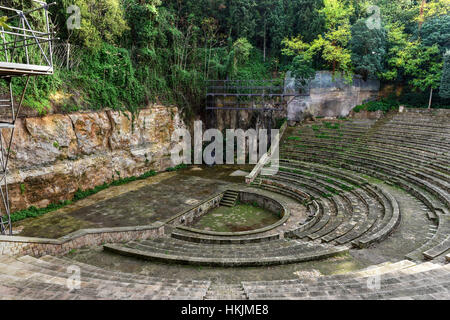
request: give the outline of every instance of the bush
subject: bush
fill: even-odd
[[[384,100],[376,101],[372,101],[358,106],[353,109],[353,111],[357,113],[363,111],[367,111],[371,112],[382,111],[386,113],[392,110],[398,109],[400,105],[398,101],[387,99],[382,99]]]

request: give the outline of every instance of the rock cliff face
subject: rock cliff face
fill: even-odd
[[[272,116],[273,119],[288,118],[290,125],[294,125],[311,116],[320,117],[345,117],[349,116],[353,108],[368,101],[374,100],[380,96],[380,81],[368,79],[366,82],[360,76],[354,76],[353,80],[348,82],[343,78],[336,74],[334,77],[330,71],[317,71],[315,77],[306,88],[301,88],[288,71],[285,81],[285,93],[289,94],[284,103],[277,106]],[[258,111],[244,110],[237,111],[231,110],[220,110],[216,111],[208,111],[207,116],[209,120],[208,127],[216,127],[220,130],[231,128],[249,129],[250,128],[268,128],[268,119],[270,119],[270,114]],[[235,97],[229,96],[225,98],[215,97],[215,103],[216,107],[232,106],[237,102]],[[294,95],[304,93],[304,95],[294,97]],[[261,107],[259,103],[255,103],[255,107]],[[268,103],[267,106],[276,107]],[[274,120],[272,126],[276,125]]]
[[[309,96],[296,98],[288,105],[287,114],[287,118],[291,124],[302,121],[306,115],[329,117],[345,117],[349,115],[353,108],[367,101],[373,100],[378,97],[381,83],[377,80],[369,80],[365,81],[355,75],[351,83],[346,83],[343,78],[337,76],[334,78],[331,72],[325,71],[321,71],[316,73],[315,77],[310,84]],[[295,80],[288,74],[286,78],[286,92],[295,92]]]
[[[20,119],[17,124],[12,147],[9,168],[10,197],[13,211],[23,209],[31,206],[44,207],[54,202],[70,199],[78,189],[85,190],[110,181],[118,177],[138,176],[150,170],[161,171],[171,166],[170,153],[172,148],[171,137],[174,130],[185,127],[176,107],[153,106],[142,110],[133,120],[131,114],[112,111],[107,111],[84,113],[75,113],[66,115],[56,114],[43,117],[31,117]],[[5,131],[5,139],[9,138]]]

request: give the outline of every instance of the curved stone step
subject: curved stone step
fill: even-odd
[[[432,264],[424,265],[414,267],[400,268],[399,270],[377,273],[361,277],[357,277],[347,276],[345,279],[329,277],[296,284],[286,284],[275,286],[258,285],[258,283],[242,283],[245,289],[247,294],[250,299],[358,299],[388,299],[397,298],[405,296],[424,296],[438,293],[450,298],[449,291],[445,288],[450,284],[450,269],[446,266]],[[378,288],[371,288],[372,280],[379,276],[380,281]]]
[[[423,258],[426,251],[429,255],[424,257],[429,259],[433,259],[438,256],[444,253],[449,249],[448,244],[448,239],[450,232],[450,216],[446,214],[438,214],[438,228],[436,232],[432,238],[420,247],[412,252],[406,255],[406,258],[412,260],[416,260],[419,258]]]
[[[360,248],[364,248],[368,247],[372,243],[380,242],[389,236],[395,229],[400,223],[401,219],[400,209],[397,200],[390,194],[379,189],[388,200],[384,205],[385,208],[390,206],[391,210],[386,210],[387,214],[386,213],[384,217],[378,228],[373,232],[362,237],[351,243]]]
[[[172,238],[190,242],[198,243],[213,244],[240,244],[259,243],[271,241],[280,239],[280,234],[275,234],[267,236],[259,236],[255,235],[242,237],[225,237],[215,236],[201,235],[183,230],[179,229],[172,230],[171,236]]]
[[[349,249],[342,247],[328,247],[320,245],[312,246],[309,244],[296,241],[286,241],[290,246],[278,248],[275,244],[270,250],[261,250],[249,249],[244,245],[232,250],[227,250],[226,246],[221,246],[222,251],[210,252],[211,246],[198,245],[197,250],[189,250],[176,245],[170,250],[161,250],[156,243],[155,246],[147,241],[145,246],[134,243],[127,246],[121,245],[105,245],[103,249],[114,253],[146,260],[185,264],[224,267],[247,267],[277,265],[295,263],[323,259],[346,253]]]

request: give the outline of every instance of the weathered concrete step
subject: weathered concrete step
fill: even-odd
[[[192,295],[199,297],[203,296],[206,292],[207,287],[191,287],[179,286],[175,287],[167,285],[152,285],[135,283],[131,285],[127,282],[106,280],[103,279],[91,278],[87,272],[82,272],[80,279],[80,289],[85,293],[101,295],[104,290],[122,294],[128,293],[130,287],[136,290],[135,296],[139,291],[145,294],[152,292],[156,292],[160,295]],[[50,284],[60,286],[66,286],[71,273],[69,273],[65,270],[61,271],[57,271],[47,268],[43,268],[39,265],[17,261],[12,264],[8,264],[9,268],[4,268],[3,272],[9,275],[18,277],[37,282],[41,281]]]
[[[405,256],[406,258],[412,260],[420,259],[424,257],[428,259],[433,259],[444,253],[450,249],[450,215],[446,214],[440,214],[438,218],[439,223],[438,228],[436,232],[432,238],[420,247],[414,251]],[[447,210],[444,211],[447,212]]]
[[[348,253],[348,248],[339,247],[333,248],[321,248],[309,253],[303,253],[300,251],[295,254],[285,254],[278,256],[265,257],[260,254],[254,256],[248,255],[244,257],[237,255],[234,258],[230,257],[223,258],[220,254],[214,257],[205,257],[194,255],[189,251],[182,251],[177,254],[167,254],[151,250],[140,250],[118,245],[105,245],[104,250],[121,255],[139,258],[144,260],[159,261],[170,263],[226,267],[240,267],[261,266],[278,265],[296,263],[308,261],[324,259],[343,254]]]
[[[282,243],[274,241],[255,245],[250,244],[244,245],[210,245],[187,243],[171,243],[169,240],[164,243],[157,243],[149,241],[137,242],[131,242],[124,245],[126,247],[139,250],[179,256],[189,256],[205,258],[215,258],[219,257],[223,259],[246,258],[253,258],[257,256],[272,257],[288,256],[299,253],[307,254],[331,247],[307,242],[286,240]]]
[[[205,297],[205,300],[246,300],[248,299],[246,295],[243,287],[241,284],[231,285],[222,284],[218,285],[219,284],[214,284],[210,286],[210,287]]]
[[[329,284],[336,283],[346,283],[346,281],[358,281],[361,279],[373,276],[382,276],[389,277],[396,272],[408,269],[409,268],[411,273],[424,271],[422,269],[410,269],[411,268],[416,266],[416,264],[408,260],[405,260],[394,263],[386,262],[379,265],[372,266],[362,270],[345,274],[325,276],[321,276],[311,279],[298,279],[292,280],[270,281],[264,281],[242,282],[243,286],[248,290],[254,291],[257,290],[264,290],[271,287],[293,287],[301,285],[306,285],[310,284],[313,285],[321,283],[325,283]]]
[[[268,236],[257,236],[235,237],[209,236],[196,234],[191,232],[187,232],[179,229],[175,229],[171,234],[172,238],[190,242],[208,244],[223,244],[221,245],[230,244],[240,244],[259,243],[271,241],[280,239],[280,235],[276,234]]]
[[[43,261],[48,262],[57,266],[62,266],[66,268],[72,266],[77,266],[81,269],[91,273],[100,278],[104,278],[112,280],[119,280],[126,281],[131,283],[136,282],[147,284],[174,285],[179,285],[188,286],[193,285],[207,287],[211,283],[208,281],[187,281],[175,279],[162,279],[158,277],[150,277],[142,275],[125,273],[117,271],[112,271],[102,268],[72,260],[67,258],[61,257],[45,256],[39,259]]]
[[[125,282],[127,281],[116,281],[94,278],[84,269],[81,270],[80,287],[72,293],[67,286],[68,280],[72,273],[67,273],[65,266],[52,265],[48,262],[38,259],[30,257],[22,257],[20,261],[15,259],[7,260],[2,257],[1,261],[0,282],[2,284],[4,293],[19,299],[23,298],[44,300],[75,299],[79,298],[84,299],[166,299],[199,300],[203,299],[207,291],[210,286],[210,282],[204,282],[204,285],[193,287],[181,285],[175,287],[168,285],[162,280],[159,285],[153,285]]]
[[[232,190],[227,190],[224,195],[220,203],[221,206],[232,207],[234,207],[236,204],[238,199],[239,193],[239,192]]]
[[[205,291],[209,284],[208,282],[200,283],[202,282],[195,283],[183,282],[185,283],[160,280],[156,282],[145,282],[134,279],[130,279],[118,277],[111,277],[100,274],[92,273],[84,268],[83,267],[82,272],[83,279],[82,280],[90,284],[110,284],[119,287],[129,287],[132,283],[134,288],[141,287],[146,289],[155,288],[160,291],[160,288],[164,288],[167,292],[184,290],[188,289],[192,291],[192,292]],[[25,263],[22,265],[22,269],[35,270],[40,273],[57,277],[66,278],[69,276],[66,265],[55,265],[42,260],[27,256],[19,258],[19,261]]]
[[[408,173],[404,168],[385,161],[378,160],[372,156],[367,155],[367,157],[356,156],[352,156],[347,159],[342,158],[340,160],[354,163],[365,168],[370,166],[370,169],[378,169],[382,172],[385,172],[391,176],[391,181],[395,177],[402,177],[402,179],[407,179],[408,183],[414,184],[428,191],[446,206],[450,208],[450,197],[447,192],[443,190],[437,186],[427,181],[421,179],[413,175]],[[327,156],[324,152],[319,155],[324,158]],[[289,156],[296,158],[296,154]],[[303,153],[300,157],[304,157]],[[340,156],[333,155],[338,158]]]
[[[145,245],[159,247],[165,249],[197,250],[203,251],[214,252],[233,252],[245,250],[256,251],[268,251],[274,248],[286,248],[291,246],[292,242],[288,240],[284,239],[273,240],[269,242],[255,243],[251,243],[243,245],[239,244],[222,245],[210,244],[207,243],[203,244],[195,243],[187,241],[171,238],[157,238],[153,239],[141,241],[138,243]],[[311,245],[309,244],[305,243],[305,245]]]
[[[419,266],[403,269],[399,271],[388,273],[382,276],[378,274],[370,275],[360,278],[349,278],[345,280],[314,282],[308,283],[304,282],[301,286],[297,285],[286,285],[275,287],[254,287],[243,285],[246,290],[247,294],[251,299],[256,298],[262,298],[268,295],[275,297],[295,297],[299,298],[311,296],[324,297],[330,296],[362,294],[369,294],[374,291],[369,285],[371,280],[379,277],[379,288],[376,289],[378,293],[392,291],[405,288],[411,289],[415,288],[417,289],[425,285],[433,289],[442,288],[443,281],[449,285],[450,283],[450,269],[439,265],[428,265],[424,264]]]

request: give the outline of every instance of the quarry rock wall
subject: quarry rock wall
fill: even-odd
[[[332,73],[328,71],[321,71],[316,73],[315,79],[311,82],[309,96],[298,97],[288,104],[287,115],[290,124],[294,124],[303,120],[308,115],[327,117],[347,117],[354,107],[363,103],[377,98],[380,90],[380,82],[377,80],[369,80],[365,81],[356,75],[349,84],[341,77],[337,76],[333,77]],[[286,79],[286,92],[295,92],[295,81],[288,72]]]
[[[54,114],[41,117],[28,117],[19,119],[17,123],[11,153],[8,182],[10,183],[9,193],[13,212],[30,206],[45,207],[49,204],[71,199],[78,189],[86,190],[121,177],[138,176],[151,170],[162,171],[172,166],[170,155],[173,145],[171,137],[174,130],[186,127],[177,108],[156,105],[142,110],[133,118],[131,113],[127,112],[106,111],[65,114]],[[6,140],[11,133],[4,131]]]
[[[377,99],[382,93],[380,90],[380,81],[368,79],[366,82],[359,76],[354,76],[352,80],[348,82],[337,74],[334,77],[331,71],[318,71],[308,87],[301,89],[302,86],[292,77],[290,72],[286,73],[285,86],[285,93],[292,95],[302,93],[305,95],[296,97],[290,96],[285,97],[286,103],[276,106],[276,110],[273,113],[249,110],[224,110],[208,111],[207,116],[209,128],[217,128],[220,130],[232,128],[250,129],[268,128],[269,119],[272,119],[272,127],[276,125],[276,119],[288,118],[290,125],[294,125],[311,116],[320,117],[346,117],[350,115],[353,108],[368,101]],[[229,96],[225,98],[221,97],[216,97],[215,103],[217,107],[222,107],[226,105],[231,105],[236,102],[236,97]]]

